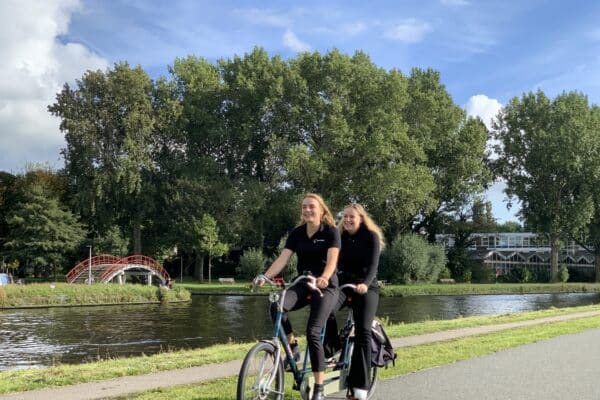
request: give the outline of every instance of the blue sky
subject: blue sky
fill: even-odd
[[[72,82],[88,69],[106,68],[119,60],[139,64],[154,77],[165,75],[176,57],[195,55],[215,60],[251,51],[254,46],[264,47],[269,53],[291,58],[301,51],[325,51],[335,48],[350,54],[360,49],[370,55],[374,63],[385,68],[397,68],[407,73],[414,67],[437,69],[454,100],[470,114],[481,116],[487,123],[510,98],[540,88],[552,97],[563,91],[577,90],[587,94],[592,103],[599,104],[600,97],[600,3],[589,1],[481,1],[459,0],[403,1],[287,1],[228,1],[56,0],[49,2],[30,0],[6,0],[0,3],[0,13],[6,20],[0,29],[0,56],[4,61],[0,74],[0,170],[19,171],[27,161],[44,162],[56,167],[62,166],[59,150],[65,143],[58,129],[58,121],[47,113],[46,109],[64,82]],[[496,184],[487,194],[493,202],[495,216],[501,220],[513,219],[514,210],[507,212],[502,200],[502,184]]]

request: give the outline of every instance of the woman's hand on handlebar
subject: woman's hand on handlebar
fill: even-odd
[[[362,295],[363,294],[367,293],[368,289],[368,287],[366,284],[362,283],[358,284],[357,283],[355,290],[357,293]]]
[[[263,274],[262,274],[255,277],[252,282],[253,286],[259,288],[263,286],[266,282],[270,281],[268,277],[267,277]]]
[[[316,279],[316,284],[318,288],[323,289],[329,286],[329,280],[328,278],[324,276],[321,276]]]

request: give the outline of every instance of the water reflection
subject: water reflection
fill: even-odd
[[[192,302],[187,304],[90,307],[40,309],[0,311],[0,370],[66,363],[77,363],[101,358],[148,354],[166,350],[196,348],[231,341],[249,341],[272,334],[272,326],[269,318],[267,299],[263,297],[225,296],[194,296]],[[600,303],[600,294],[537,294],[529,295],[420,296],[401,298],[381,298],[378,315],[387,318],[392,322],[411,322],[430,319],[452,319],[460,316],[502,314],[558,307],[566,307]],[[303,333],[307,311],[302,310],[291,314],[291,320],[296,330]]]

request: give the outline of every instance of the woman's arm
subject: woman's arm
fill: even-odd
[[[364,279],[364,284],[369,287],[377,274],[380,254],[380,244],[379,239],[376,234],[371,232],[370,237],[371,244],[369,243],[370,250],[370,254],[367,255],[367,262],[366,275]]]
[[[324,288],[328,286],[330,277],[333,275],[337,266],[338,257],[340,248],[336,247],[330,247],[327,252],[327,259],[325,267],[323,272],[321,276],[317,280],[317,286],[320,288]]]
[[[264,274],[267,278],[271,279],[278,275],[283,269],[287,264],[290,258],[293,253],[291,249],[284,248],[278,257],[270,266],[265,272]]]

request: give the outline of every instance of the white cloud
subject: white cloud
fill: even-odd
[[[468,1],[464,0],[440,0],[440,3],[445,6],[466,6],[470,4]]]
[[[276,12],[272,10],[253,8],[248,9],[235,9],[233,12],[253,24],[274,27],[285,28],[290,27],[292,23],[292,19],[290,16]]]
[[[388,39],[411,43],[415,43],[421,41],[427,32],[431,31],[431,27],[428,23],[411,18],[406,20],[387,30],[384,35]]]
[[[468,116],[479,116],[490,131],[493,121],[502,107],[502,104],[498,100],[490,98],[481,94],[470,97],[465,107]]]
[[[64,137],[58,130],[59,120],[48,113],[47,106],[53,102],[57,93],[65,82],[72,82],[88,69],[106,68],[107,61],[94,54],[82,45],[73,43],[60,43],[58,36],[67,33],[71,14],[80,7],[77,0],[66,0],[47,2],[11,0],[0,2],[0,14],[5,20],[0,26],[0,36],[4,39],[0,44],[0,92],[0,170],[18,171],[27,162],[48,162],[54,166],[60,166],[59,149],[64,146]]]
[[[356,23],[351,23],[343,24],[341,27],[341,32],[351,36],[357,35],[363,32],[367,29],[367,25],[365,23],[361,22],[354,22]]]
[[[283,36],[283,42],[284,46],[294,51],[298,52],[302,52],[311,50],[311,47],[306,43],[302,41],[291,31],[287,30]]]

